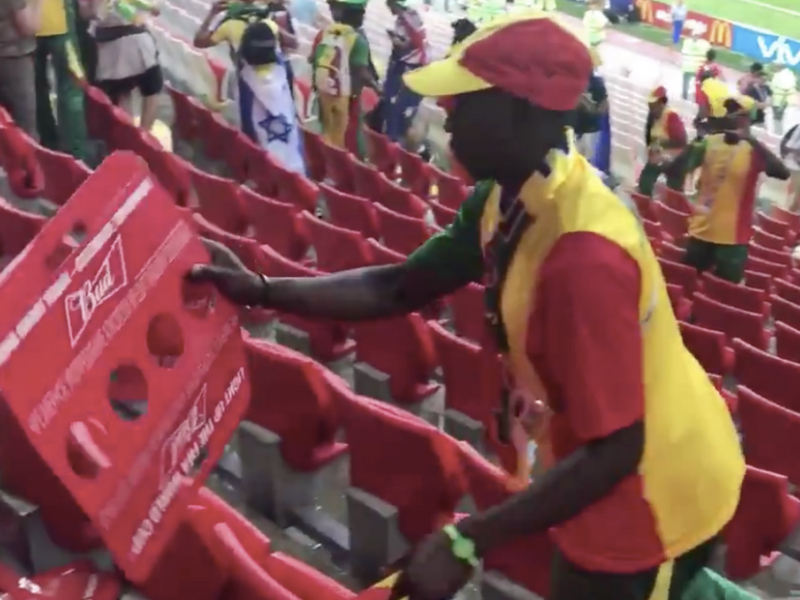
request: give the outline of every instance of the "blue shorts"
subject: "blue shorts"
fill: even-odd
[[[680,40],[683,27],[685,21],[673,21],[672,26],[672,43],[677,44]]]

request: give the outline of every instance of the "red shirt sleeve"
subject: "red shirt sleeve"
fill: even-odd
[[[687,133],[683,122],[679,114],[673,111],[668,113],[668,115],[665,126],[667,135],[671,141],[680,142],[686,145],[687,139]]]
[[[527,350],[549,395],[555,397],[554,408],[565,416],[575,436],[583,443],[602,438],[643,418],[644,412],[643,355],[639,317],[640,273],[638,264],[618,245],[594,233],[578,232],[561,236],[541,267],[535,306],[528,329]]]

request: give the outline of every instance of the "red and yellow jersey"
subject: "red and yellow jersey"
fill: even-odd
[[[523,235],[507,271],[499,304],[510,347],[508,356],[515,385],[547,403],[552,412],[549,431],[553,459],[556,463],[581,447],[641,420],[645,428],[645,449],[637,472],[619,484],[611,494],[553,530],[555,541],[569,560],[594,571],[626,573],[659,566],[707,541],[721,531],[735,513],[745,469],[737,433],[725,403],[683,343],[656,257],[633,211],[604,184],[584,158],[574,153],[555,151],[548,157],[552,170],[548,177],[536,173],[518,193],[535,222]],[[481,241],[485,247],[497,227],[501,191],[496,185],[486,202],[481,223]]]
[[[747,141],[741,141],[736,144],[725,144],[724,134],[713,134],[694,144],[689,161],[689,169],[700,168],[697,199],[689,226],[689,235],[698,239],[719,244],[747,244],[751,236],[753,215],[759,178],[765,167],[764,162]]]

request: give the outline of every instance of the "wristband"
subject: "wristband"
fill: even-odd
[[[451,551],[454,557],[461,561],[466,563],[474,568],[478,567],[479,563],[474,542],[465,536],[453,525],[449,524],[444,527],[443,531],[450,540],[451,544]]]

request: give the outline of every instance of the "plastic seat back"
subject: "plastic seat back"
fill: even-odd
[[[800,305],[800,286],[799,286],[784,279],[775,279],[773,282],[775,294],[781,298],[795,304]]]
[[[456,506],[466,492],[466,484],[456,442],[426,422],[406,412],[382,403],[358,396],[353,396],[343,407],[343,418],[350,451],[350,484],[367,492],[396,507],[398,511],[400,531],[411,544],[415,544],[425,536],[451,521]]]
[[[334,187],[344,192],[351,193],[355,192],[354,158],[347,150],[336,147],[323,141],[323,152],[325,157],[326,175],[333,183]]]
[[[777,320],[774,324],[775,331],[776,349],[777,356],[795,363],[800,363],[800,330],[794,328]]]
[[[660,246],[659,251],[660,257],[671,262],[680,264],[685,254],[685,250],[684,249],[664,241]]]
[[[379,221],[383,243],[389,248],[406,255],[410,254],[425,242],[432,235],[423,219],[408,216],[389,209],[379,204],[375,204],[375,210]]]
[[[207,220],[230,233],[241,234],[247,230],[248,224],[247,216],[239,186],[232,180],[212,175],[193,167],[190,173],[199,206],[199,211]]]
[[[759,228],[760,228],[767,233],[780,238],[786,240],[790,234],[789,224],[784,221],[775,219],[762,212],[758,212],[756,216]]]
[[[244,203],[252,230],[254,238],[262,244],[266,244],[282,255],[292,260],[298,261],[304,258],[309,248],[307,237],[298,220],[299,210],[297,206],[266,197],[246,187],[241,187],[241,196]]]
[[[775,321],[781,321],[794,328],[800,330],[800,306],[773,294],[770,299],[771,309],[771,313]]]
[[[687,298],[692,298],[698,285],[698,278],[697,271],[692,267],[679,263],[667,260],[659,257],[658,261],[661,267],[662,273],[667,283],[677,285],[683,288],[684,293]]]
[[[763,314],[741,310],[716,301],[703,294],[694,294],[693,303],[693,312],[698,326],[723,332],[729,341],[739,338],[762,350],[767,350],[769,343],[769,337],[764,326],[764,319]]]
[[[733,365],[733,352],[728,346],[725,334],[721,332],[685,322],[680,322],[679,327],[684,344],[707,373],[723,376],[728,374]]]
[[[403,183],[415,194],[422,199],[428,199],[434,178],[429,165],[423,161],[419,155],[399,147],[399,161]]]
[[[46,199],[59,206],[65,203],[92,172],[88,167],[68,154],[50,150],[34,143],[33,147],[36,157],[44,173],[44,187],[43,194]]]
[[[406,216],[423,219],[429,211],[428,205],[419,197],[409,190],[395,183],[387,182],[385,193],[375,201],[392,210]]]
[[[434,392],[439,386],[430,382],[436,363],[435,349],[428,329],[420,314],[413,313],[392,318],[356,323],[353,328],[356,345],[357,360],[365,363],[390,377],[389,382],[393,400],[401,404],[416,404]]]
[[[436,201],[430,201],[429,206],[433,213],[435,219],[438,226],[444,228],[451,224],[455,219],[458,213],[454,210]]]
[[[765,231],[759,227],[754,227],[751,242],[763,247],[779,251],[785,250],[787,245],[785,239],[779,236],[773,235]]]
[[[790,229],[791,230],[796,232],[800,227],[800,214],[784,208],[776,204],[772,204],[772,209],[771,218],[777,221],[781,221],[787,223]]]
[[[407,256],[388,248],[373,238],[368,238],[366,242],[372,252],[373,260],[373,264],[378,265],[400,264],[406,261]]]
[[[680,242],[685,238],[688,228],[688,224],[689,214],[675,210],[661,202],[655,202],[654,205],[655,212],[664,231],[670,235],[675,242]]]
[[[172,197],[177,205],[182,207],[195,206],[197,203],[191,176],[191,168],[188,163],[171,152],[166,151],[160,143],[150,134],[144,133],[140,137],[140,145],[133,151],[138,154],[147,162],[148,166],[160,183]]]
[[[309,240],[315,251],[317,269],[328,272],[335,272],[367,266],[373,264],[373,257],[370,249],[362,235],[358,232],[342,228],[327,222],[305,211],[300,216],[304,227],[309,235]]]
[[[269,574],[282,585],[297,596],[301,600],[351,600],[356,597],[356,593],[345,587],[308,564],[282,552],[274,552],[267,557],[264,566]]]
[[[705,295],[717,301],[736,308],[756,313],[763,314],[765,310],[766,293],[762,290],[751,288],[733,283],[716,277],[709,273],[704,273],[702,277],[702,288]]]
[[[483,346],[489,338],[489,332],[485,322],[485,302],[484,297],[485,291],[482,285],[475,283],[471,283],[453,293],[451,297],[451,305],[454,328],[459,335],[469,339]]]
[[[772,285],[772,278],[769,274],[758,273],[751,271],[745,270],[744,280],[744,284],[748,287],[755,289],[759,289],[767,292],[771,291]]]
[[[378,238],[380,234],[380,228],[377,216],[372,202],[362,197],[335,189],[325,184],[321,184],[320,188],[332,222],[336,225],[344,228],[360,232],[366,237]]]
[[[164,86],[173,102],[173,112],[174,118],[172,126],[173,134],[177,139],[186,142],[193,142],[198,138],[199,132],[199,126],[196,108],[200,108],[193,99],[169,85]]]
[[[440,204],[453,210],[457,211],[469,194],[469,189],[460,178],[445,172],[435,167],[430,167],[433,173],[438,187],[438,192],[437,199]]]
[[[299,173],[287,170],[283,166],[275,164],[273,168],[277,184],[277,199],[283,202],[292,203],[301,210],[307,210],[315,214],[317,207],[317,203],[319,195],[319,188],[311,181]]]
[[[748,466],[743,483],[739,503],[733,518],[724,531],[724,538],[726,545],[725,573],[732,580],[743,580],[755,576],[771,563],[783,543],[793,531],[800,516],[800,501],[789,493],[787,478],[779,474]]]
[[[17,256],[36,236],[46,221],[45,217],[15,208],[4,200],[0,198],[0,255],[7,257]]]
[[[793,259],[791,253],[787,251],[777,250],[761,246],[753,242],[749,246],[749,254],[757,258],[770,262],[778,264],[782,264],[789,268],[793,267]]]
[[[308,174],[315,181],[319,182],[325,179],[325,156],[322,138],[317,134],[303,127],[301,130],[303,138],[303,146]]]
[[[684,193],[670,188],[665,188],[662,195],[662,202],[668,207],[685,214],[691,214],[693,209],[691,202],[689,200]]]
[[[336,410],[322,372],[323,367],[312,359],[279,345],[263,340],[248,337],[244,343],[253,384],[251,402],[245,418],[279,435],[281,439],[281,453],[284,460],[293,470],[304,472],[316,470],[330,459],[332,452],[341,453],[346,446],[336,443],[335,438],[339,424]]]
[[[770,401],[796,412],[800,412],[800,395],[796,394],[800,386],[800,364],[789,361],[760,350],[738,339],[733,341],[733,347],[736,354],[734,373],[738,384],[742,385],[764,397]]]
[[[398,146],[392,142],[384,135],[369,128],[365,128],[366,139],[368,155],[370,163],[379,171],[385,175],[390,179],[393,179],[397,171],[398,151]]]
[[[635,204],[640,216],[645,219],[658,222],[659,218],[654,206],[654,201],[649,197],[637,192],[629,192],[631,198]]]
[[[781,277],[790,269],[786,264],[777,263],[753,256],[748,256],[746,265],[746,269],[752,271],[768,275],[772,277],[772,278]]]
[[[0,163],[5,171],[10,189],[15,196],[21,199],[29,199],[41,197],[45,190],[45,175],[34,151],[35,142],[13,123],[10,123],[0,127]]]
[[[357,160],[353,160],[354,186],[356,194],[376,202],[381,202],[387,193],[388,181],[384,175],[373,166],[363,163]]]

